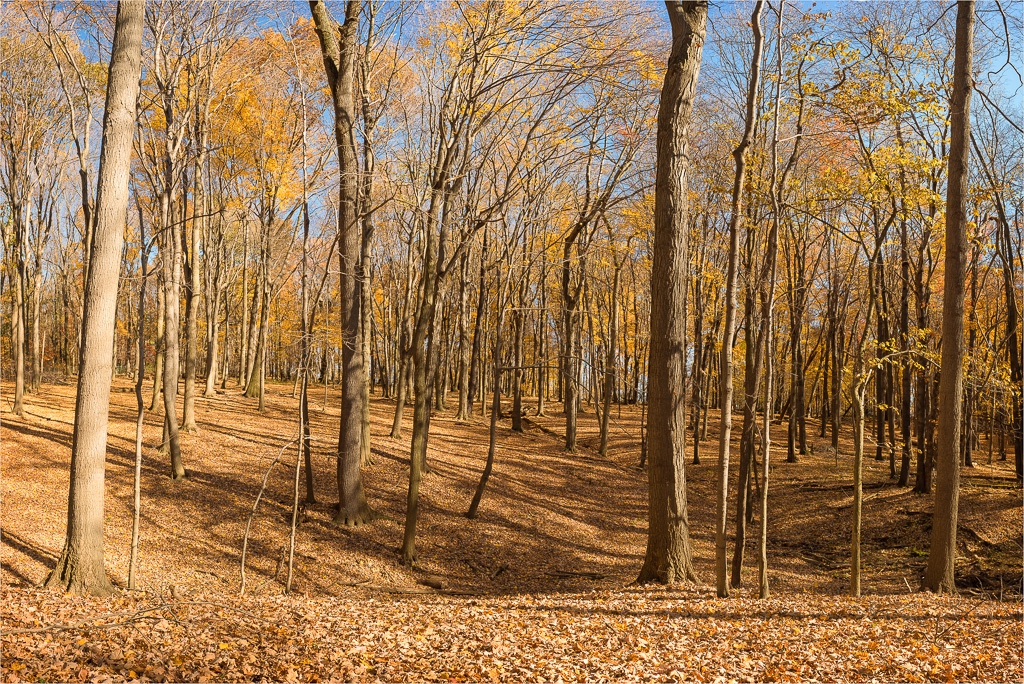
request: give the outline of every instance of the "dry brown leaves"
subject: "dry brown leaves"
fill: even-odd
[[[910,594],[925,561],[932,500],[888,485],[888,463],[866,460],[864,599],[845,599],[849,568],[849,444],[844,440],[839,458],[822,450],[772,470],[768,561],[774,598],[762,602],[745,590],[721,601],[707,588],[628,588],[641,562],[645,539],[646,473],[637,470],[639,413],[628,407],[613,412],[612,449],[606,461],[595,454],[597,422],[592,412],[580,414],[580,454],[564,454],[557,438],[562,419],[552,406],[521,435],[500,424],[496,466],[477,521],[463,518],[486,455],[486,422],[458,423],[451,408],[433,418],[429,473],[423,481],[418,546],[424,569],[442,579],[443,592],[421,585],[424,576],[398,564],[407,477],[408,439],[389,439],[393,403],[375,399],[372,409],[374,463],[364,470],[368,499],[383,518],[355,531],[331,526],[338,402],[333,389],[323,412],[323,388],[312,394],[317,504],[309,508],[297,538],[296,596],[282,596],[281,552],[288,535],[291,475],[287,462],[276,468],[254,522],[249,551],[249,592],[238,597],[238,564],[243,529],[264,470],[296,430],[291,385],[269,385],[265,415],[236,391],[197,400],[200,433],[182,437],[190,481],[170,483],[165,460],[151,448],[160,438],[162,414],[147,413],[139,590],[104,600],[68,597],[36,589],[57,556],[64,536],[73,386],[45,386],[42,395],[28,395],[23,419],[4,413],[0,441],[2,537],[0,681],[321,681],[819,680],[824,681],[1022,680],[1021,603]],[[1005,486],[1010,465],[997,460],[966,472],[961,497],[961,586],[1019,592],[1022,503],[1019,490]],[[111,580],[123,587],[127,569],[134,431],[134,397],[127,383],[118,380],[112,398],[107,477],[106,559]],[[714,420],[698,466],[687,466],[695,565],[705,583],[713,577]],[[757,573],[749,553],[745,581]],[[776,443],[786,444],[782,425]]]
[[[206,597],[167,604],[137,595],[104,600],[70,598],[36,590],[3,590],[3,652],[0,675],[3,681],[527,681],[548,682],[571,681],[1018,681],[1022,678],[1020,605],[926,596],[876,596],[860,599],[791,594],[761,602],[746,592],[720,601],[706,590],[626,589],[612,591],[474,599],[439,597],[394,598]],[[80,628],[11,635],[8,630],[84,621]],[[128,624],[104,630],[99,627],[128,620]]]

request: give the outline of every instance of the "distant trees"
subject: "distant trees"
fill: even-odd
[[[340,409],[336,474],[340,525],[364,524],[375,517],[362,486],[362,470],[372,465],[370,396],[394,399],[390,437],[409,439],[409,480],[401,560],[416,563],[421,483],[430,476],[431,417],[451,407],[463,423],[491,411],[495,438],[472,514],[486,516],[488,478],[500,475],[500,424],[527,431],[535,414],[555,416],[564,449],[618,459],[621,407],[639,404],[652,515],[643,581],[688,578],[684,450],[706,460],[709,416],[720,409],[715,517],[716,591],[721,597],[743,582],[748,528],[758,523],[766,559],[769,473],[813,459],[807,422],[829,439],[836,465],[865,451],[887,465],[894,486],[936,493],[950,511],[949,427],[943,356],[954,347],[956,314],[940,314],[937,293],[972,287],[960,321],[969,350],[956,456],[963,468],[979,464],[979,446],[986,438],[993,463],[1014,453],[1013,472],[1021,478],[1020,197],[1021,123],[998,85],[978,80],[962,209],[957,207],[949,136],[959,115],[948,106],[957,83],[953,15],[931,5],[785,6],[785,24],[759,1],[706,23],[705,3],[669,3],[673,50],[667,75],[663,69],[668,42],[650,5],[553,2],[398,5],[372,0],[273,11],[244,0],[223,4],[153,1],[147,7],[129,214],[110,350],[111,372],[132,375],[165,425],[157,446],[179,480],[206,401],[226,391],[264,412],[272,383],[288,383],[303,407],[312,383],[322,383],[324,410]],[[113,17],[103,5],[22,2],[6,5],[0,96],[0,229],[3,240],[0,352],[17,414],[52,375],[74,375],[85,334],[84,305],[98,227],[97,126]],[[1016,39],[1019,11],[1011,7],[1000,22],[977,22],[987,48],[975,59],[995,71]],[[307,501],[313,501],[316,434],[303,419]],[[959,282],[948,239],[970,244],[962,264],[972,276]],[[785,460],[768,429],[785,423]],[[592,415],[600,426],[594,442],[580,428]],[[341,404],[331,407],[331,387],[341,387]],[[698,81],[697,54],[709,52]]]

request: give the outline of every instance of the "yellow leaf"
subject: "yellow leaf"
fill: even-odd
[[[228,649],[231,645],[226,642],[222,642],[218,645],[221,650]]]

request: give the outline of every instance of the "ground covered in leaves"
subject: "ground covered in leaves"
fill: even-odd
[[[827,681],[1022,680],[1022,619],[1020,602],[1022,502],[1009,465],[983,441],[973,469],[964,469],[957,572],[963,595],[939,598],[915,593],[928,546],[932,499],[891,485],[888,462],[866,460],[863,599],[847,599],[851,487],[849,441],[842,440],[838,456],[813,437],[813,453],[784,464],[785,428],[779,425],[769,492],[769,564],[772,598],[762,602],[746,587],[724,601],[713,596],[714,415],[698,464],[687,467],[692,533],[700,586],[632,588],[646,542],[646,473],[638,469],[640,415],[630,406],[612,410],[612,446],[607,459],[598,457],[594,412],[580,415],[580,453],[566,455],[561,448],[562,417],[550,403],[547,418],[531,414],[524,434],[513,433],[502,420],[495,468],[476,521],[464,517],[486,455],[486,421],[455,422],[453,407],[434,415],[421,503],[418,571],[400,566],[411,411],[401,440],[389,438],[393,402],[375,398],[372,409],[373,463],[364,469],[368,499],[381,518],[366,527],[342,530],[331,525],[338,404],[335,390],[312,392],[316,504],[307,507],[298,533],[293,594],[285,596],[282,556],[288,537],[297,404],[288,385],[270,384],[264,415],[235,389],[197,400],[198,433],[182,436],[188,481],[170,482],[167,461],[155,451],[163,415],[147,412],[143,469],[143,507],[138,588],[107,599],[71,598],[38,589],[64,542],[74,384],[53,384],[26,398],[25,416],[0,415],[0,483],[2,536],[0,680],[6,681],[247,680],[461,681],[466,680],[822,680]],[[126,583],[131,521],[135,399],[127,382],[117,380],[112,398],[107,477],[106,557],[109,576],[118,587]],[[246,594],[239,596],[241,539],[264,473],[279,455],[250,531]],[[756,559],[750,549],[744,573],[746,586],[756,585]]]

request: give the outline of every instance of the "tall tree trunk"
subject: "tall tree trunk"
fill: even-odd
[[[164,437],[160,448],[166,449],[171,461],[171,477],[175,480],[185,479],[186,473],[182,462],[176,408],[176,399],[179,376],[179,347],[178,343],[180,275],[180,245],[173,227],[164,240],[163,253],[165,324],[164,346],[165,354],[163,374],[164,422]],[[172,207],[171,186],[167,186],[160,197],[162,225],[165,229],[177,225],[177,217]]]
[[[615,261],[609,314],[610,328],[604,379],[603,402],[603,408],[601,417],[600,446],[599,452],[602,458],[607,458],[611,402],[615,383],[615,369],[617,349],[619,294],[622,266],[624,262],[624,258],[613,255]]]
[[[476,518],[479,505],[486,486],[492,471],[496,447],[496,441],[497,423],[500,412],[500,391],[501,359],[502,326],[504,317],[503,311],[499,309],[497,316],[493,355],[493,367],[494,389],[492,401],[489,431],[489,442],[487,459],[468,511],[465,516],[470,519]],[[500,267],[500,263],[497,275],[499,307],[503,307]]]
[[[22,217],[15,229],[16,236],[15,253],[16,266],[15,271],[13,317],[12,325],[15,366],[15,398],[12,413],[19,416],[23,415],[23,407],[25,388],[26,305],[25,300],[25,274],[24,242],[27,231]]]
[[[66,539],[63,550],[45,584],[49,588],[60,588],[70,593],[104,595],[114,592],[104,569],[103,533],[104,517],[104,478],[111,369],[110,349],[113,341],[115,303],[126,221],[132,141],[136,123],[136,104],[141,73],[141,56],[144,3],[126,0],[118,4],[108,78],[98,185],[97,218],[83,311],[83,329],[73,436]]]
[[[488,234],[485,230],[481,251],[478,278],[478,295],[475,315],[472,347],[470,355],[468,389],[468,413],[467,417],[471,417],[473,412],[473,404],[476,397],[479,383],[481,349],[485,332],[482,327],[485,318],[486,292],[486,262],[488,254]],[[481,404],[485,404],[481,392]]]
[[[975,426],[974,414],[975,410],[975,400],[974,381],[969,376],[965,392],[963,422],[961,440],[964,467],[973,468],[973,446]],[[969,318],[968,349],[968,369],[972,376],[974,372],[974,354],[978,322],[977,317],[978,269],[980,258],[980,242],[975,238],[973,245],[971,264],[971,312]]]
[[[157,293],[157,309],[155,321],[156,325],[156,336],[154,345],[155,349],[154,378],[152,394],[149,411],[158,411],[163,383],[163,374],[165,334],[165,312],[163,276],[162,272],[158,272],[156,285]]]
[[[545,404],[548,387],[547,349],[547,261],[546,256],[542,254],[540,278],[538,287],[540,291],[540,309],[538,313],[537,346],[536,362],[538,366],[537,373],[537,414],[539,418],[546,415]]]
[[[221,274],[223,267],[222,245],[218,249],[216,270],[211,283],[213,289],[212,300],[207,317],[207,347],[206,372],[204,396],[210,398],[215,396],[215,387],[218,375],[220,318],[219,313],[224,292],[221,280]],[[227,347],[227,312],[225,312],[225,358]],[[223,222],[225,209],[223,205],[220,212],[221,230],[223,230]],[[224,374],[226,380],[227,370],[226,357],[223,366]],[[207,293],[208,298],[211,293]]]
[[[470,253],[467,249],[461,257],[458,305],[458,327],[459,339],[458,380],[459,398],[456,419],[463,421],[468,420],[470,415],[469,394],[469,382],[471,355],[470,343],[468,331],[469,303],[469,261]]]
[[[40,234],[36,239],[32,280],[32,319],[31,326],[32,348],[31,367],[32,371],[31,378],[31,388],[35,393],[41,389],[44,353],[43,346],[43,337],[41,329],[41,303],[42,281],[41,275],[42,259],[42,228],[39,228]]]
[[[523,432],[522,411],[523,411],[522,392],[523,371],[522,366],[524,362],[523,344],[524,334],[524,312],[526,283],[524,278],[520,284],[518,305],[513,313],[513,353],[512,358],[514,366],[511,377],[513,400],[511,423],[512,431]]]
[[[725,313],[720,365],[720,408],[719,457],[717,473],[716,532],[716,590],[719,597],[728,597],[729,591],[726,576],[726,529],[729,468],[734,388],[733,348],[735,340],[736,292],[739,246],[739,231],[743,215],[742,202],[745,181],[747,152],[753,140],[756,102],[759,86],[763,40],[761,22],[764,0],[757,0],[751,16],[754,43],[748,87],[744,133],[733,153],[735,170],[732,198],[727,276],[725,286]],[[739,573],[734,571],[734,586],[738,585]],[[740,491],[739,496],[745,497],[745,492]]]
[[[960,468],[958,452],[963,381],[963,362],[964,345],[963,326],[966,252],[966,200],[969,176],[970,111],[975,5],[973,0],[960,0],[957,5],[954,76],[950,107],[951,142],[948,173],[942,337],[936,490],[930,553],[922,587],[937,592],[955,593],[954,572],[955,567]]]
[[[673,42],[665,77],[658,114],[658,148],[655,194],[655,227],[651,289],[651,337],[648,483],[649,493],[649,521],[647,549],[637,582],[659,581],[669,583],[695,579],[690,542],[684,462],[685,405],[681,392],[685,367],[685,301],[687,292],[688,160],[689,124],[699,74],[709,3],[700,0],[695,2],[665,2],[672,28]]]
[[[347,526],[360,526],[374,517],[367,503],[361,478],[364,365],[361,349],[361,298],[358,268],[361,250],[362,235],[358,221],[358,198],[357,165],[354,135],[355,117],[354,83],[356,46],[361,0],[349,0],[345,6],[345,19],[336,37],[335,26],[323,1],[315,0],[310,5],[322,52],[326,75],[331,89],[334,109],[334,130],[340,169],[338,222],[340,283],[339,288],[342,335],[342,363],[343,367],[337,469],[339,504],[335,524]]]
[[[737,486],[735,547],[732,562],[730,584],[733,588],[741,586],[743,560],[745,551],[746,527],[752,517],[752,508],[750,500],[752,469],[754,465],[754,452],[757,417],[756,413],[763,357],[764,341],[763,326],[757,326],[757,331],[753,333],[755,318],[754,308],[755,304],[753,291],[749,285],[745,291],[744,307],[745,311],[745,333],[747,337],[745,348],[743,422],[740,449],[740,460]]]
[[[202,190],[202,177],[201,164],[197,163],[194,179],[193,212],[191,219],[191,249],[189,253],[187,233],[182,232],[182,252],[186,278],[185,297],[186,304],[185,319],[185,334],[186,344],[182,423],[182,428],[185,432],[194,433],[198,431],[195,419],[195,379],[198,356],[198,298],[200,287],[200,272],[199,263],[201,215],[205,214],[205,194]],[[202,160],[203,153],[199,152]]]
[[[259,359],[259,355],[257,346],[259,335],[258,317],[263,307],[268,305],[263,299],[264,290],[261,284],[261,276],[263,268],[263,259],[261,259],[256,274],[251,302],[248,318],[245,322],[245,348],[244,379],[239,383],[245,386],[245,396],[256,396],[248,393],[254,368]]]
[[[266,244],[269,240],[269,236],[264,234],[261,264],[256,285],[260,297],[259,316],[259,326],[253,326],[251,331],[256,337],[254,341],[250,337],[250,345],[252,361],[245,392],[245,397],[260,399],[260,411],[262,412],[264,377],[268,341],[269,311],[271,305],[269,281],[270,277],[270,261]],[[269,227],[264,226],[264,231],[268,231]],[[252,312],[256,313],[255,305]]]
[[[249,287],[248,247],[248,222],[242,221],[242,228],[242,253],[241,258],[242,264],[242,286],[240,295],[242,310],[238,328],[239,340],[239,364],[237,384],[241,387],[248,377],[249,367],[249,345],[251,325],[249,301],[248,297]]]
[[[901,382],[901,404],[900,408],[901,428],[901,459],[898,486],[905,487],[909,482],[910,465],[913,448],[911,432],[912,423],[911,410],[911,379],[912,367],[909,357],[911,346],[909,318],[910,258],[909,254],[907,221],[904,217],[901,221],[900,247],[901,263],[900,324],[900,339],[901,349],[905,356],[900,366]]]
[[[562,316],[562,329],[563,337],[561,366],[563,411],[565,418],[565,450],[573,454],[576,450],[577,417],[579,398],[579,364],[576,357],[583,352],[576,345],[576,337],[575,333],[579,293],[573,294],[570,285],[573,245],[579,234],[581,228],[577,225],[566,239],[563,249],[563,256],[561,286],[563,311]]]

